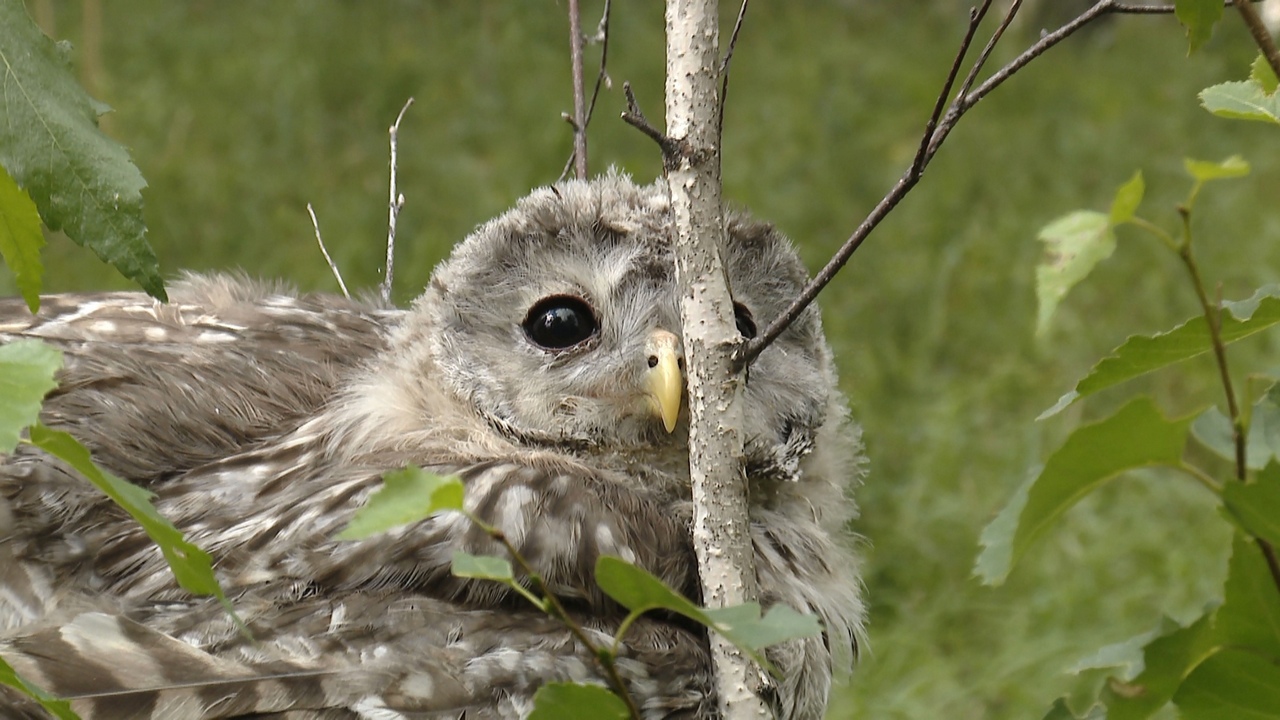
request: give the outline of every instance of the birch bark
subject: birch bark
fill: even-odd
[[[716,0],[668,0],[666,7],[667,65],[666,100],[667,134],[677,151],[665,158],[677,239],[677,274],[682,290],[681,307],[690,410],[690,466],[693,485],[694,533],[706,606],[719,607],[751,601],[758,595],[742,467],[743,442],[742,377],[734,371],[733,352],[743,340],[735,327],[733,306],[720,255],[725,233],[721,199],[718,111],[720,74],[718,9]],[[761,671],[731,645],[712,632],[711,640],[721,717],[727,720],[769,718],[768,711],[756,693],[762,681]]]

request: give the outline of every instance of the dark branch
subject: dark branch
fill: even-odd
[[[717,126],[721,138],[723,133],[723,121],[727,98],[727,91],[729,79],[729,70],[740,32],[744,22],[749,0],[743,0],[723,59],[720,67],[721,87],[717,117]]]
[[[1252,0],[1235,0],[1234,3],[1251,35],[1275,74],[1280,78],[1280,51],[1270,33],[1252,6]]]
[[[739,349],[737,360],[740,367],[749,364],[799,316],[834,277],[875,228],[919,181],[928,165],[961,117],[982,99],[1030,62],[1099,17],[1106,14],[1168,14],[1174,11],[1173,5],[1152,6],[1102,0],[1055,31],[1048,33],[974,89],[968,90],[994,46],[1010,23],[1020,3],[1015,2],[971,70],[962,88],[940,120],[936,120],[938,108],[944,106],[959,68],[972,41],[975,18],[981,20],[979,11],[972,12],[970,28],[961,44],[952,68],[921,141],[922,154],[918,152],[911,165],[853,233],[783,313],[766,327],[762,333]],[[1225,6],[1234,0],[1224,0]]]
[[[971,9],[969,22],[966,33],[962,40],[942,89],[936,100],[934,108],[928,121],[911,168],[912,172],[919,173],[927,161],[926,156],[930,141],[941,117],[965,57],[980,24],[991,4],[991,0],[985,0],[980,8]],[[967,84],[973,76],[972,72],[966,82]]]
[[[627,103],[627,110],[620,115],[623,120],[640,131],[658,144],[663,156],[664,167],[670,169],[681,153],[681,147],[679,143],[666,135],[650,123],[639,106],[629,82],[624,82],[623,87]]]

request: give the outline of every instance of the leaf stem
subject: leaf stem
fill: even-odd
[[[1209,300],[1199,269],[1192,252],[1190,211],[1183,205],[1178,209],[1183,219],[1184,232],[1183,239],[1178,248],[1178,255],[1188,272],[1206,320],[1215,357],[1227,402],[1229,416],[1232,424],[1233,443],[1235,448],[1235,476],[1238,481],[1245,481],[1247,473],[1247,440],[1239,407],[1231,378],[1221,331],[1220,306]]]
[[[540,574],[535,571],[501,529],[485,522],[470,512],[465,512],[468,518],[493,539],[502,545],[533,586],[533,590],[542,596],[542,601],[533,600],[535,605],[565,626],[579,643],[590,651],[605,674],[614,691],[625,703],[632,718],[641,720],[642,716],[616,665],[616,647],[622,631],[627,624],[625,620],[615,639],[614,650],[610,651],[600,647],[588,636],[582,626],[575,622],[556,596],[548,590]],[[524,590],[521,595],[530,596],[529,590]],[[515,586],[520,589],[518,581]]]

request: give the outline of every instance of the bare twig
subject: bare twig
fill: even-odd
[[[721,85],[717,118],[717,126],[722,134],[724,114],[727,101],[727,94],[729,79],[729,70],[740,32],[744,22],[749,0],[742,0],[741,4],[720,69]]]
[[[609,45],[609,25],[611,14],[612,0],[606,0],[595,34],[589,41],[601,43],[601,54],[599,68],[585,116],[580,127],[585,139],[585,134],[591,122],[602,87],[606,85],[611,86],[607,71],[607,65]],[[564,180],[575,166],[577,155],[576,147],[567,160],[556,182]],[[579,132],[579,127],[575,121],[569,120],[574,127],[575,133]]]
[[[639,130],[658,144],[661,150],[665,166],[669,167],[671,159],[679,155],[680,151],[679,144],[650,123],[639,106],[629,82],[624,82],[624,93],[627,103],[627,110],[621,114],[621,118],[630,125]]]
[[[1280,51],[1270,33],[1249,0],[1234,0],[1234,4],[1241,16],[1252,37],[1275,74],[1280,78]]]
[[[1168,14],[1174,11],[1173,5],[1147,5],[1102,0],[1055,31],[1042,35],[1040,39],[972,90],[968,89],[999,38],[1010,23],[1019,3],[1012,5],[955,97],[942,117],[938,120],[938,109],[945,106],[953,83],[973,38],[975,17],[980,20],[979,11],[972,13],[970,26],[959,48],[953,66],[922,137],[920,147],[910,166],[881,200],[787,309],[755,338],[741,348],[737,357],[739,365],[747,365],[790,326],[843,267],[868,236],[919,181],[928,165],[962,116],[981,100],[1033,60],[1091,22],[1106,14]],[[1226,5],[1234,0],[1223,0]]]
[[[930,141],[941,117],[968,50],[985,15],[991,4],[991,0],[984,0],[982,5],[971,10],[967,28],[942,89],[937,98],[935,104],[911,167],[912,172],[918,173],[923,170]],[[961,94],[966,91],[976,72],[971,72],[966,81],[966,87],[962,89]]]
[[[397,189],[398,147],[398,133],[400,124],[406,112],[415,100],[411,96],[402,108],[393,124],[389,129],[390,155],[389,210],[389,220],[384,281],[381,286],[381,298],[386,305],[390,306],[394,271],[394,250],[398,216],[405,202],[404,197]]]
[[[339,285],[342,292],[346,298],[350,299],[350,295],[338,268],[328,252],[322,237],[312,205],[309,202],[306,207],[312,221],[316,239],[323,255]]]
[[[573,154],[576,178],[587,179],[588,165],[586,127],[586,104],[584,84],[583,51],[584,39],[582,33],[579,0],[569,0],[568,7],[570,26],[570,50],[573,94],[573,115],[574,149]]]

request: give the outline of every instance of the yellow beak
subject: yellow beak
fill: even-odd
[[[665,330],[656,330],[651,334],[646,345],[646,354],[649,368],[646,372],[645,383],[651,408],[655,415],[661,418],[665,430],[669,433],[673,431],[676,425],[680,409],[684,386],[683,372],[681,366],[681,355],[678,351],[679,342],[675,335]]]

